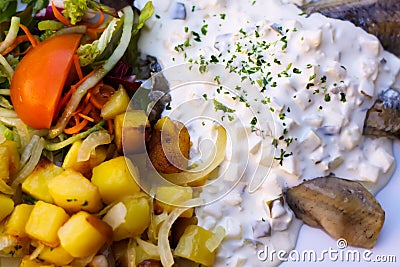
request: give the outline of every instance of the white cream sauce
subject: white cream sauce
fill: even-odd
[[[347,22],[329,19],[317,14],[307,17],[300,15],[301,11],[294,5],[271,0],[242,1],[226,0],[192,1],[188,0],[172,1],[154,0],[155,14],[146,24],[139,45],[141,52],[155,56],[161,64],[172,89],[171,110],[165,114],[185,123],[191,132],[193,144],[192,155],[197,161],[200,153],[209,154],[212,150],[204,140],[216,138],[212,126],[214,121],[226,126],[229,137],[226,157],[214,182],[204,188],[200,196],[212,203],[196,209],[199,224],[213,231],[218,225],[226,228],[226,237],[218,251],[215,266],[276,266],[279,262],[261,262],[257,257],[257,250],[267,245],[269,249],[293,250],[301,223],[296,219],[281,197],[284,189],[298,184],[305,180],[334,173],[338,177],[361,181],[375,194],[390,178],[395,165],[391,142],[383,138],[370,138],[362,136],[363,124],[367,109],[371,106],[378,92],[389,87],[399,88],[400,59],[383,50],[376,38]],[[188,62],[200,62],[203,56],[209,70],[202,74],[197,72],[200,64],[193,64],[193,70],[188,70]],[[256,70],[241,83],[239,69],[246,71]],[[225,67],[231,59],[229,67],[236,68],[232,74],[212,62],[217,61]],[[260,93],[263,77],[271,78],[264,92]],[[215,110],[214,98],[230,110]],[[141,8],[146,1],[140,0],[135,3]],[[279,158],[283,155],[287,155],[279,165]],[[258,67],[257,59],[264,60]],[[272,145],[274,138],[277,148]]]

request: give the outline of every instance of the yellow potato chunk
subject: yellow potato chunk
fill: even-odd
[[[90,158],[85,161],[78,161],[78,155],[80,148],[82,144],[82,140],[78,140],[73,143],[66,156],[63,163],[62,167],[65,169],[72,169],[81,173],[86,177],[91,177],[93,168],[98,165],[106,159],[107,154],[107,150],[104,146],[100,146],[96,147],[94,151],[90,154]]]
[[[91,179],[92,183],[98,187],[102,200],[107,204],[120,200],[125,197],[140,192],[140,188],[136,182],[139,178],[139,172],[129,159],[122,156],[106,161],[102,163],[93,169],[93,174]],[[130,164],[130,168],[128,168],[127,164]]]
[[[138,236],[143,233],[150,223],[150,212],[151,214],[149,200],[145,197],[141,197],[139,198],[128,198],[122,201],[126,208],[127,212],[125,216],[125,221],[121,224],[114,230],[113,239],[114,240],[118,241],[126,238]]]
[[[34,206],[32,205],[25,204],[21,204],[16,206],[5,224],[5,233],[14,236],[21,238],[23,238],[28,237],[28,236],[25,230],[25,227]]]
[[[80,173],[70,169],[68,169],[63,172],[57,176],[52,179],[48,184],[49,193],[52,197],[57,205],[65,209],[66,211],[71,213],[83,210],[90,212],[95,212],[99,211],[102,207],[102,203],[99,192],[98,187],[94,185],[86,178]]]
[[[68,214],[60,207],[41,201],[37,201],[33,208],[25,227],[25,231],[31,238],[36,239],[48,246],[53,247],[57,247],[59,244],[59,240],[57,234],[59,229],[69,218]]]
[[[150,123],[146,114],[144,110],[130,110],[125,113],[120,114],[116,116],[114,120],[115,130],[115,143],[119,152],[130,153],[140,153],[145,151],[145,145],[148,140],[150,132]]]
[[[71,255],[78,258],[90,256],[97,252],[103,245],[106,241],[112,239],[112,228],[106,223],[94,216],[84,211],[80,211],[72,216],[59,230],[58,234],[62,247]]]
[[[112,119],[117,115],[125,112],[128,107],[130,100],[130,98],[126,91],[122,85],[120,85],[118,89],[109,99],[104,105],[101,110],[101,116],[105,119]]]
[[[5,218],[13,211],[14,207],[14,203],[12,199],[6,195],[0,194],[0,221],[1,221]]]
[[[191,187],[169,186],[161,186],[156,188],[155,193],[155,209],[157,213],[161,213],[165,211],[169,213],[182,203],[188,200],[192,199],[193,194],[193,190]],[[189,218],[193,216],[193,207],[181,214],[180,218],[181,217]]]
[[[48,185],[49,181],[59,174],[63,172],[63,168],[59,167],[47,159],[41,159],[35,168],[32,172],[25,180],[22,184],[22,190],[36,199],[44,201],[49,203],[53,203],[53,199],[50,194],[48,190]]]
[[[176,256],[188,259],[197,263],[207,266],[212,266],[214,262],[216,251],[211,252],[205,245],[207,241],[214,235],[214,233],[196,225],[189,225],[185,230],[178,243],[174,253]]]
[[[46,262],[54,264],[57,266],[63,266],[68,264],[72,262],[74,258],[63,248],[61,246],[54,248],[48,247],[46,246],[40,253],[38,257]]]

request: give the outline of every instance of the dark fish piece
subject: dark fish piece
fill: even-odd
[[[367,135],[382,136],[386,136],[394,138],[400,138],[400,94],[397,90],[393,89],[388,89],[378,94],[377,98],[373,106],[368,110],[364,124],[363,134]]]
[[[376,36],[380,41],[385,50],[391,52],[397,56],[400,56],[400,1],[396,0],[322,0],[318,1],[315,1],[300,7],[303,11],[309,14],[317,12],[331,18],[346,20],[362,28],[366,31]]]
[[[331,176],[312,179],[288,190],[285,194],[286,200],[290,208],[294,211],[295,215],[305,223],[313,227],[321,228],[334,238],[338,239],[342,238],[346,239],[348,245],[366,248],[372,248],[376,243],[385,219],[385,212],[372,194],[360,183]]]

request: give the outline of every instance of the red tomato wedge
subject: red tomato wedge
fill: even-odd
[[[10,87],[11,101],[18,116],[28,125],[36,129],[50,128],[58,102],[73,63],[73,57],[80,42],[82,35],[78,34],[66,34],[49,38],[44,41],[31,50],[21,61],[18,65],[13,76]]]

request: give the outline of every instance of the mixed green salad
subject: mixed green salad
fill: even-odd
[[[159,70],[156,60],[150,56],[140,55],[137,45],[141,30],[146,20],[153,15],[153,7],[150,1],[139,11],[131,1],[68,0],[64,1],[0,0],[0,230],[0,266],[172,266],[177,258],[194,265],[212,265],[217,248],[224,235],[223,228],[214,233],[199,227],[192,208],[177,208],[155,199],[142,191],[137,182],[141,175],[133,162],[124,156],[123,131],[130,132],[127,142],[131,144],[129,153],[146,153],[146,141],[159,137],[164,127],[181,142],[181,125],[166,118],[151,120],[144,109],[131,109],[129,103],[141,84],[153,72]],[[190,187],[162,187],[153,189],[161,196],[175,203],[198,203]],[[187,154],[190,148],[190,138],[186,130],[185,143]],[[154,158],[165,162],[166,155],[155,152]],[[156,139],[151,147],[157,147],[162,144]]]

